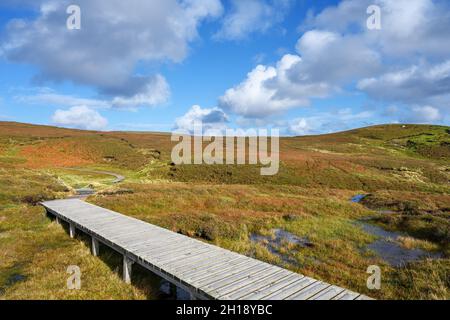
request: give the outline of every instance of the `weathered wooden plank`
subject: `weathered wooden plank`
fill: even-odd
[[[179,252],[183,252],[183,250],[188,250],[186,249],[192,248],[193,244],[188,242],[181,242],[181,243],[173,241],[170,241],[166,246],[158,247],[149,247],[145,248],[142,250],[136,250],[136,253],[139,253],[139,256],[145,258],[150,258],[155,261],[159,258],[158,257],[177,254]]]
[[[345,291],[333,298],[332,300],[354,300],[360,296],[360,294],[347,290],[345,290]]]
[[[282,300],[289,291],[285,292],[287,290],[294,288],[293,292],[298,292],[297,286],[308,281],[308,279],[306,279],[301,276],[294,274],[289,274],[289,276],[281,279],[275,282],[269,283],[255,291],[243,296],[242,296],[237,299],[244,300]]]
[[[227,274],[230,270],[242,267],[244,265],[248,265],[249,260],[244,257],[240,257],[233,261],[224,262],[223,266],[217,267],[219,266],[213,266],[204,270],[198,272],[188,273],[185,275],[185,279],[192,282],[196,281],[200,281],[206,279],[212,280],[213,278],[222,277]]]
[[[164,248],[169,251],[170,250],[177,247],[177,244],[173,241],[168,239],[164,239],[164,241],[159,242],[153,241],[153,243],[149,244],[145,244],[139,245],[136,249],[128,248],[128,250],[132,252],[137,256],[143,259],[147,258],[146,257],[151,257],[148,255],[146,256],[146,252],[147,254],[151,253],[152,251],[155,252],[159,251]]]
[[[218,265],[216,264],[223,262],[226,258],[229,262],[229,257],[224,252],[213,250],[215,251],[210,251],[206,254],[200,256],[196,256],[188,258],[184,261],[174,262],[168,265],[163,264],[162,266],[166,268],[175,274],[183,274],[187,272],[198,271],[202,270],[213,264]]]
[[[222,288],[218,290],[217,295],[219,299],[233,300],[249,294],[254,292],[260,288],[266,286],[271,283],[278,281],[292,275],[289,271],[279,268],[279,270],[272,273],[268,273],[267,275],[259,277],[256,279],[247,279],[247,281],[241,282],[237,282],[236,285],[231,284]]]
[[[153,234],[150,230],[136,230],[133,232],[125,234],[127,235],[122,235],[110,238],[110,240],[118,243],[128,247],[140,240],[152,238]]]
[[[336,286],[332,286],[319,293],[310,298],[312,300],[332,300],[332,299],[340,294],[345,292],[346,290],[342,288]]]
[[[312,285],[305,288],[296,293],[291,296],[288,297],[287,300],[306,300],[331,286],[329,284],[318,281]]]
[[[204,259],[199,262],[195,266],[187,265],[183,267],[181,263],[177,263],[176,266],[179,268],[172,272],[178,278],[187,279],[192,276],[206,273],[215,271],[224,267],[228,267],[230,265],[235,265],[238,261],[242,261],[241,257],[236,257],[232,258],[222,253],[218,258],[214,259]]]
[[[209,249],[204,247],[198,246],[188,249],[190,250],[185,250],[176,254],[171,255],[171,254],[167,255],[163,260],[162,258],[157,260],[157,264],[161,267],[163,267],[176,262],[179,261],[182,263],[188,258],[192,257],[193,256],[197,256],[208,253]]]
[[[270,266],[261,264],[257,264],[253,267],[245,270],[245,272],[237,272],[234,276],[230,276],[218,281],[213,282],[206,285],[203,287],[207,290],[206,292],[210,294],[213,292],[216,294],[217,290],[228,285],[233,284],[242,280],[249,279],[253,279],[252,276],[266,272],[273,268]]]
[[[225,267],[232,267],[238,264],[247,261],[241,256],[234,256],[224,255],[224,257],[216,260],[209,260],[203,261],[201,265],[198,266],[198,268],[188,270],[184,270],[183,275],[185,279],[192,277],[204,276],[204,275],[209,273],[214,272]]]
[[[155,241],[159,238],[158,237],[154,238],[152,236],[152,243],[136,247],[132,250],[134,250],[139,253],[145,253],[147,249],[147,251],[156,250],[159,248],[163,248],[167,245],[167,250],[170,250],[170,247],[178,248],[176,247],[179,246],[180,241],[178,237],[166,237],[160,236],[160,241]]]
[[[260,262],[252,259],[248,259],[243,263],[231,268],[227,268],[211,274],[206,276],[196,278],[191,280],[194,285],[201,287],[206,287],[211,284],[220,280],[226,280],[226,278],[233,278],[233,276],[242,272],[247,272],[251,270],[251,269],[259,264]]]
[[[150,247],[154,247],[168,241],[171,241],[175,239],[179,239],[174,234],[166,235],[155,233],[145,239],[141,239],[143,240],[130,245],[127,247],[131,250],[139,250],[143,248]]]

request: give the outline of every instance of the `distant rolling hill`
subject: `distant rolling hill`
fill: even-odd
[[[450,156],[450,127],[425,125],[382,125],[331,134],[300,137],[286,137],[281,139],[280,148],[281,169],[278,175],[273,177],[261,177],[257,166],[216,165],[212,166],[200,165],[170,166],[170,153],[174,144],[170,140],[170,135],[165,133],[129,132],[109,132],[87,131],[9,122],[0,122],[0,160],[0,164],[17,167],[36,168],[66,167],[99,165],[134,170],[143,170],[151,163],[158,162],[164,168],[150,172],[155,177],[179,181],[199,181],[219,183],[265,183],[331,187],[351,189],[398,188],[414,189],[418,187],[416,179],[424,183],[418,186],[425,189],[427,184],[442,183],[448,180],[448,160]]]

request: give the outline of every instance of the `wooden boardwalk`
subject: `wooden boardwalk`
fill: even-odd
[[[68,222],[71,238],[79,230],[91,236],[92,240],[92,253],[98,256],[99,242],[112,248],[123,255],[123,275],[126,282],[131,283],[131,272],[133,263],[137,263],[189,293],[193,299],[248,300],[324,300],[352,300],[368,299],[366,296],[298,274],[264,262],[241,255],[159,227],[125,215],[74,199],[50,201],[42,203],[49,214],[55,216],[58,222],[63,221]]]

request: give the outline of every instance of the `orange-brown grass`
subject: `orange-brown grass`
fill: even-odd
[[[25,166],[29,168],[67,167],[91,164],[95,163],[95,158],[90,158],[85,149],[74,141],[53,141],[49,142],[26,146],[21,149],[20,155],[27,159]]]
[[[125,142],[130,144],[137,148],[145,148],[149,149],[153,151],[160,151],[165,160],[169,160],[172,148],[172,143],[170,140],[170,134],[166,133],[143,133],[111,132],[109,133],[105,133],[106,136],[118,138]]]
[[[75,137],[47,140],[20,147],[20,156],[24,157],[27,161],[25,165],[29,168],[45,168],[66,167],[92,165],[103,165],[136,170],[142,168],[154,158],[151,152],[147,153],[139,149],[120,139],[107,137],[100,135],[95,136]]]

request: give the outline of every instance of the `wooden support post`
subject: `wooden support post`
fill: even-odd
[[[69,226],[69,233],[71,238],[75,238],[76,233],[76,229],[74,224],[70,223]]]
[[[61,224],[60,220],[58,216],[56,216],[55,220],[57,225],[61,225]]]
[[[197,300],[197,299],[193,293],[191,292],[189,293],[190,297],[190,300]]]
[[[124,255],[123,260],[123,279],[125,283],[130,284],[131,284],[132,269],[133,261]]]
[[[169,292],[171,297],[177,298],[177,286],[170,282],[169,283]]]
[[[92,243],[91,247],[92,251],[92,255],[96,257],[99,255],[99,244],[98,240],[94,237],[92,235]]]

